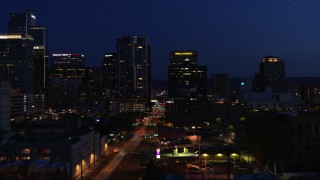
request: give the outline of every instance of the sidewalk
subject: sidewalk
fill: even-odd
[[[112,151],[110,150],[104,155],[99,158],[96,163],[94,167],[93,165],[84,171],[87,173],[82,177],[83,180],[84,179],[90,180],[95,178],[95,177],[110,160],[113,156],[114,155]],[[80,177],[75,180],[80,180],[81,178],[81,177]]]

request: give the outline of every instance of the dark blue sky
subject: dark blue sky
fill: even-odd
[[[61,52],[82,53],[87,56],[87,66],[100,66],[105,52],[115,52],[116,39],[118,36],[132,34],[143,35],[147,37],[152,49],[152,77],[158,79],[167,79],[167,68],[169,61],[169,51],[174,50],[197,50],[199,54],[199,65],[208,65],[208,76],[214,73],[226,73],[233,77],[252,77],[258,72],[260,59],[270,54],[281,57],[286,63],[286,73],[287,77],[298,76],[320,76],[320,0],[257,0],[164,0],[160,1],[150,0],[49,0],[8,0],[1,2],[0,11],[0,32],[5,34],[10,12],[22,12],[26,9],[32,9],[37,15],[38,24],[48,27],[50,53]]]

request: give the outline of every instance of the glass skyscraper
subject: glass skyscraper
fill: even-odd
[[[33,69],[34,71],[33,58],[33,37],[29,35],[19,33],[1,34],[0,35],[0,79],[5,80],[10,82],[12,86],[12,89],[16,89],[23,93],[25,97],[25,105],[24,110],[27,114],[31,114],[33,112],[34,100],[34,85],[33,87],[34,78]]]
[[[8,25],[8,33],[19,33],[31,35],[33,38],[32,44],[33,48],[34,82],[33,81],[34,88],[35,106],[35,110],[44,110],[45,96],[47,76],[48,62],[47,50],[46,39],[46,28],[43,26],[37,26],[37,17],[35,13],[30,10],[26,10],[25,12],[21,13],[12,13],[9,20]]]
[[[168,68],[168,94],[169,98],[207,98],[207,66],[199,66],[197,60],[197,51],[171,51],[170,54],[170,64]]]
[[[124,111],[143,111],[149,109],[150,99],[151,94],[150,91],[150,48],[147,42],[147,40],[144,36],[131,35],[127,36],[122,36],[117,39],[117,53],[118,75],[118,86],[120,98],[123,102],[123,107],[129,107],[125,102],[132,100],[129,104],[131,104],[129,108],[122,109]],[[142,104],[144,104],[144,108],[141,110]],[[140,104],[136,107],[135,104]]]
[[[166,118],[168,122],[172,122],[175,126],[183,126],[183,127],[203,124],[203,122],[210,120],[210,110],[207,98],[207,67],[198,65],[198,61],[197,59],[198,55],[197,51],[170,51],[170,63],[168,67],[168,98],[166,101]]]

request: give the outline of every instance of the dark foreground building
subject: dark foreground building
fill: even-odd
[[[245,129],[248,147],[263,165],[269,167],[270,171],[283,172],[319,172],[320,168],[320,157],[319,153],[320,145],[319,141],[320,137],[320,113],[305,113],[294,116],[289,116],[284,114],[280,114],[276,112],[264,111],[259,112],[251,112],[246,116]]]

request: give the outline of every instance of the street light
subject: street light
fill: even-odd
[[[203,155],[205,158],[205,168],[204,175],[204,179],[206,179],[207,167],[207,160],[208,154],[204,153]]]
[[[231,150],[231,146],[232,145],[228,144],[226,146],[227,160],[228,160],[227,163],[228,161],[227,168],[228,176],[228,180],[230,180],[230,158]]]
[[[209,155],[205,153],[205,154],[202,155],[205,157],[205,169],[207,166],[207,161],[206,161],[208,156]]]

